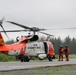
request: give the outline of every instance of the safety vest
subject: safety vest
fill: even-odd
[[[63,52],[64,50],[65,49],[61,48],[60,47],[59,52]]]
[[[70,49],[68,48],[66,48],[64,49],[65,53],[69,53],[70,51]]]

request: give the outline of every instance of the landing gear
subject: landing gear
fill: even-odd
[[[27,56],[23,56],[25,57],[21,57],[20,61],[21,59],[21,62],[29,62],[30,58]]]
[[[52,61],[52,57],[48,55],[48,60],[51,61]]]
[[[29,56],[25,56],[24,58],[24,62],[29,62],[30,58]]]
[[[51,58],[54,59],[55,59],[55,55]]]
[[[30,58],[29,56],[20,56],[15,58],[19,59],[21,62],[29,62]]]
[[[21,58],[21,62],[25,61],[23,60],[25,59]]]

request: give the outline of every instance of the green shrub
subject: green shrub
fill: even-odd
[[[16,61],[16,58],[13,56],[9,56],[4,54],[0,54],[0,62],[5,62],[12,61]]]

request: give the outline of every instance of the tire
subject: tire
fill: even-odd
[[[55,59],[55,55],[51,58],[54,59]]]
[[[51,61],[52,61],[52,57],[50,56],[48,56],[48,60]]]
[[[23,60],[25,59],[21,58],[21,62],[25,61]]]
[[[25,56],[24,58],[24,62],[29,62],[29,60],[30,60],[28,56]]]

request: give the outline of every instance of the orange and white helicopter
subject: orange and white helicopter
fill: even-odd
[[[19,42],[12,44],[5,44],[5,43],[2,36],[1,32],[4,32],[7,36],[6,32],[14,32],[25,31],[27,30],[14,30],[8,31],[10,30],[6,31],[5,31],[2,25],[3,20],[0,21],[0,26],[2,27],[3,31],[0,31],[0,53],[6,54],[11,56],[15,56],[19,59],[20,59],[21,62],[29,62],[30,58],[34,56],[37,57],[42,60],[42,59],[47,58],[48,58],[49,61],[52,61],[52,57],[55,57],[55,54],[53,44],[49,41],[39,41],[39,36],[35,34],[35,32],[40,32],[42,30],[46,30],[44,29],[40,29],[35,27],[31,28],[32,27],[27,27],[27,26],[16,23],[15,22],[7,21],[8,22],[21,27],[29,30],[34,32],[34,34],[32,36],[28,36],[20,38],[17,38],[17,41]],[[50,36],[53,36],[46,33],[42,32],[40,33],[46,34]]]

